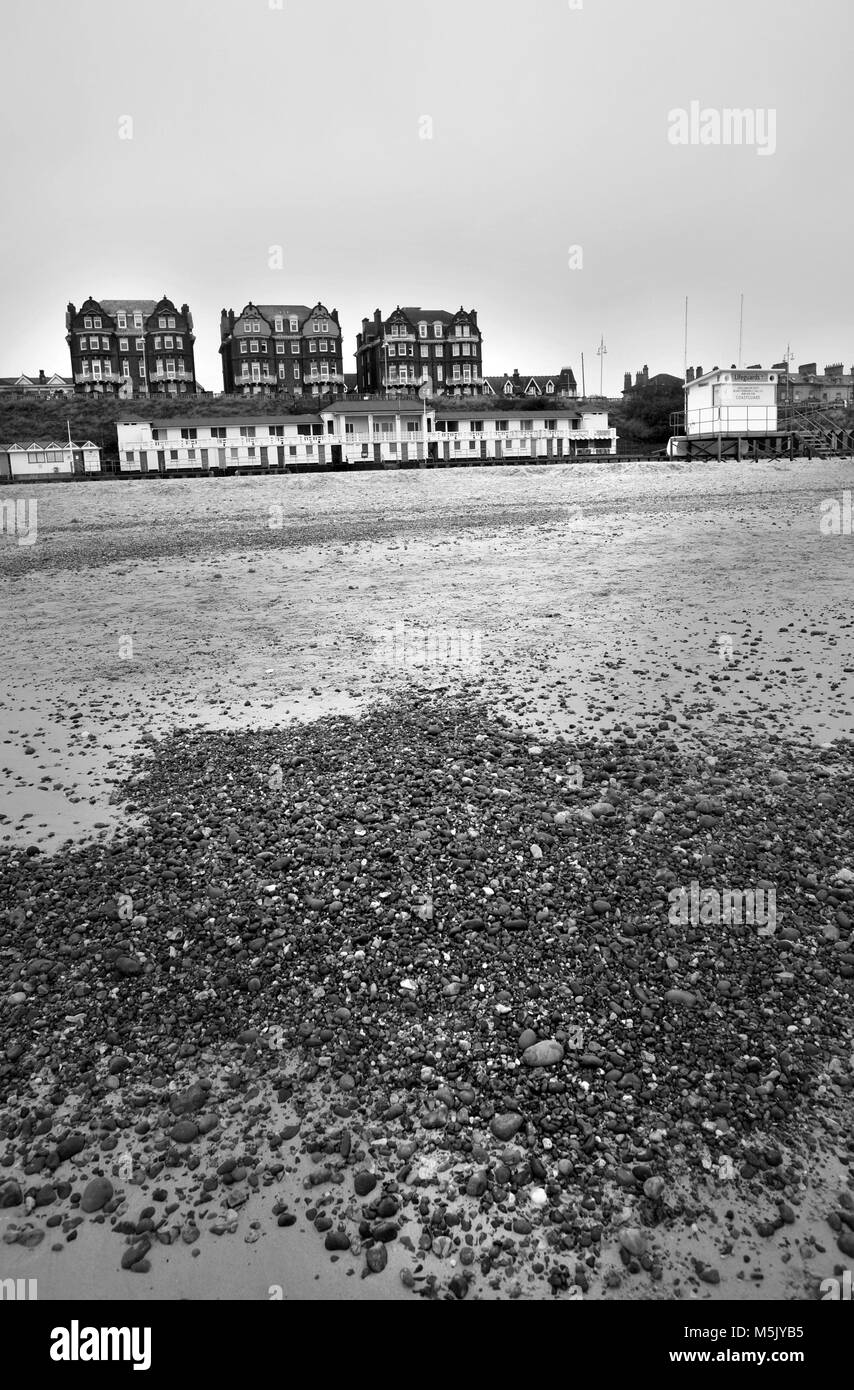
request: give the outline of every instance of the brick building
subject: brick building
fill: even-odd
[[[476,310],[454,312],[398,306],[386,320],[378,308],[372,319],[363,318],[362,331],[358,334],[356,353],[358,394],[364,396],[415,395],[422,384],[426,382],[432,395],[479,395],[482,388],[482,335],[478,325]]]
[[[193,321],[188,305],[184,303],[179,311],[167,296],[158,301],[130,299],[97,301],[89,296],[78,310],[72,302],[67,305],[66,325],[75,391],[80,394],[114,395],[120,397],[196,394]]]
[[[846,373],[842,362],[826,365],[823,374],[817,371],[817,362],[800,364],[796,372],[788,371],[788,362],[772,364],[779,373],[778,394],[779,401],[797,405],[807,404],[827,408],[850,408],[854,403],[854,365]]]
[[[321,302],[313,307],[291,304],[259,305],[249,302],[238,316],[231,310],[222,310],[220,330],[223,385],[226,394],[274,394],[292,397],[309,396],[315,398],[343,395],[345,388],[341,326],[337,310],[329,311]]]

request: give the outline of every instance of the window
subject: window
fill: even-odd
[[[421,321],[423,322],[419,322],[418,328],[419,332],[419,336],[423,339],[427,337],[427,326],[426,322]]]
[[[325,380],[329,380],[329,364],[328,360],[321,363],[321,378]]]
[[[242,339],[240,342],[240,353],[245,355],[248,351],[248,345],[246,340]]]
[[[281,380],[285,379],[286,375],[286,369],[285,364],[279,364],[278,371],[278,375]]]
[[[84,328],[91,329],[93,325],[92,318],[91,316],[84,316]]]
[[[509,381],[505,383],[503,390],[504,390],[504,394],[508,396],[513,394],[513,384]]]
[[[158,319],[158,326],[161,328],[166,328],[167,324],[165,316]]]
[[[175,363],[174,359],[167,359],[166,364],[167,374],[174,375],[175,371]]]
[[[317,350],[317,341],[313,339],[310,342],[310,352],[314,354]]]
[[[434,323],[434,335],[437,339],[442,338],[443,334],[443,326],[440,320]]]
[[[441,359],[443,355],[443,347],[439,345],[435,346],[435,355],[437,359]]]
[[[93,378],[101,379],[101,363],[97,359],[92,361],[92,374]]]
[[[438,365],[436,369],[437,379],[438,382],[444,382],[444,369],[442,365]]]
[[[175,341],[175,345],[178,350],[183,350],[183,336],[176,336]]]
[[[452,354],[455,358],[460,356],[460,345],[455,343],[452,347]]]
[[[140,357],[138,365],[138,370],[140,378],[144,378],[146,375],[146,368],[144,359]]]
[[[300,346],[298,342],[292,341],[290,347],[291,345],[291,355],[299,355],[300,350]]]
[[[553,431],[557,430],[557,420],[553,419],[551,420],[545,420],[545,426],[546,430]]]
[[[84,359],[81,364],[84,377],[90,375],[90,366],[89,359]]]
[[[160,358],[156,358],[156,371],[159,375],[163,373],[163,360]]]
[[[293,374],[294,380],[299,381],[300,379],[300,366],[295,364],[293,368]]]
[[[471,349],[469,343],[464,343],[462,346],[462,356],[470,356]]]
[[[211,439],[218,440],[225,440],[227,435],[226,427],[210,427],[210,433]]]
[[[260,364],[256,363],[251,363],[252,381],[259,382],[261,378],[261,374]]]
[[[138,352],[144,352],[145,345],[144,338],[135,338],[135,350]]]
[[[174,350],[174,341],[171,336],[167,336],[164,341],[164,346],[165,350],[170,351]]]
[[[101,341],[102,345],[102,349],[104,352],[108,352],[110,348],[109,339],[105,337]]]
[[[457,364],[453,368],[453,381],[458,383],[461,379],[461,375],[460,368]]]
[[[280,316],[276,316],[274,319],[274,330],[277,334],[283,332],[283,318]]]
[[[129,361],[125,358],[122,362],[122,376],[125,378],[130,378],[131,374]]]
[[[328,340],[322,338],[319,343],[319,351],[322,353],[326,353],[328,350]]]
[[[127,338],[121,338],[119,342],[119,348],[120,352],[126,353],[129,349],[128,340]]]
[[[169,317],[167,326],[171,329],[174,329],[176,325],[176,321],[174,317]]]
[[[289,321],[290,329],[290,333],[297,333],[299,330],[299,322],[297,317],[291,316]]]
[[[466,364],[463,368],[463,379],[464,383],[471,384],[472,376],[470,365]]]
[[[420,349],[420,355],[422,359],[429,358],[429,346],[423,344]]]
[[[99,329],[102,327],[102,318],[96,315],[93,319],[93,327]]]
[[[197,440],[197,429],[193,427],[181,428],[181,436],[182,440]]]
[[[253,339],[250,344],[250,350],[252,354],[258,354],[259,350],[259,344],[257,340]]]
[[[143,329],[143,318],[142,314],[137,312],[138,313],[134,313],[134,329]]]
[[[154,347],[156,351],[162,350],[162,337],[156,336],[154,340]]]
[[[252,426],[250,427],[240,427],[240,432],[241,438],[248,439],[256,437],[256,428]]]
[[[276,355],[284,355],[285,351],[285,344],[282,342],[276,342]]]
[[[118,328],[123,329],[127,329],[127,317],[125,313],[117,313],[117,324]]]
[[[396,347],[394,344],[390,344],[387,349],[389,357],[396,357]]]

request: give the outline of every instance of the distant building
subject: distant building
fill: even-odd
[[[487,397],[509,399],[524,397],[534,397],[553,396],[560,398],[573,399],[577,398],[577,383],[571,368],[563,367],[558,373],[531,376],[521,375],[516,368],[511,375],[487,376],[483,379],[482,394]]]
[[[423,384],[434,397],[446,394],[470,396],[480,394],[482,383],[482,335],[478,325],[476,311],[462,308],[455,312],[398,306],[386,320],[378,308],[372,319],[363,318],[362,331],[357,336],[356,362],[358,394],[362,396],[415,395]]]
[[[66,397],[74,395],[74,384],[72,378],[66,378],[56,373],[47,376],[41,368],[38,373],[33,375],[23,374],[17,377],[0,377],[0,396],[6,397],[11,396],[23,398],[49,399]]]
[[[634,385],[629,371],[624,374],[624,386],[622,394],[625,397],[637,391],[650,387],[654,389],[667,390],[678,390],[683,388],[685,384],[683,378],[667,373],[660,373],[650,376],[648,366],[644,365],[643,369],[635,373]],[[687,378],[689,382],[694,380],[695,373],[693,368],[687,368]],[[696,376],[702,375],[702,366],[696,369]]]
[[[90,441],[80,444],[66,441],[61,442],[53,441],[38,441],[23,445],[17,443],[0,446],[0,478],[35,479],[101,472],[100,447]]]
[[[231,310],[222,310],[220,332],[224,393],[245,395],[278,394],[294,398],[305,397],[341,396],[344,392],[342,333],[337,310],[329,311],[321,302],[314,306],[287,304],[257,305],[250,301],[238,316]]]
[[[66,315],[67,340],[71,356],[73,382],[77,394],[112,395],[120,398],[196,394],[193,321],[188,305],[182,305],[180,311],[166,296],[159,301],[130,299],[98,301],[90,297],[77,309],[73,303],[68,303]]]
[[[778,397],[780,401],[798,405],[808,404],[829,408],[850,408],[854,403],[854,365],[846,373],[842,363],[826,364],[823,374],[817,371],[818,362],[802,363],[794,373],[788,369],[788,362],[773,364],[779,375]]]

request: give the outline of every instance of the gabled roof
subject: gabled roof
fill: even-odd
[[[18,451],[27,452],[35,450],[42,451],[67,451],[69,447],[78,450],[88,448],[97,449],[101,447],[91,441],[86,441],[84,445],[72,440],[70,447],[67,439],[62,441],[53,440],[49,441],[33,441],[24,445],[16,443],[0,446],[4,452]]]

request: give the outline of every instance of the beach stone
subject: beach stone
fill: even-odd
[[[648,1246],[647,1236],[638,1228],[623,1228],[619,1233],[619,1243],[629,1254],[640,1257],[646,1254]]]
[[[517,1133],[524,1123],[522,1116],[515,1113],[509,1112],[494,1116],[490,1124],[490,1128],[493,1135],[500,1140],[507,1140],[511,1138]]]
[[[527,1067],[541,1067],[555,1065],[563,1060],[564,1050],[561,1044],[552,1038],[536,1043],[526,1049],[523,1055],[523,1061]]]
[[[371,1273],[380,1273],[386,1268],[388,1261],[388,1253],[385,1244],[381,1244],[370,1246],[366,1252],[366,1266]]]
[[[121,955],[116,960],[115,965],[118,972],[124,976],[135,976],[140,974],[143,969],[143,962],[138,958],[134,956]]]
[[[194,1122],[185,1119],[180,1121],[169,1130],[169,1136],[174,1142],[182,1144],[190,1143],[198,1137],[199,1133],[198,1127]]]
[[[357,1196],[362,1197],[368,1196],[376,1187],[378,1183],[378,1178],[373,1174],[364,1170],[355,1174],[354,1179],[354,1189]]]
[[[78,1133],[73,1133],[68,1136],[57,1145],[57,1153],[62,1161],[75,1156],[83,1150],[85,1146],[85,1141],[84,1136]]]
[[[666,1002],[680,1005],[691,1006],[695,1005],[697,1001],[696,995],[690,992],[679,989],[671,989],[665,992],[665,998]]]
[[[81,1201],[81,1209],[88,1213],[93,1213],[101,1210],[113,1198],[114,1190],[111,1181],[105,1177],[96,1177],[89,1182],[84,1190]]]
[[[169,1107],[173,1114],[177,1116],[182,1116],[202,1109],[208,1097],[208,1091],[198,1083],[194,1083],[183,1091],[174,1093],[170,1096]]]

